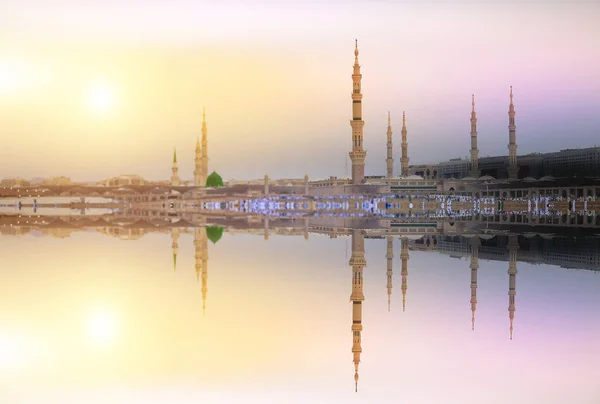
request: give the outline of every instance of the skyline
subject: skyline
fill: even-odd
[[[359,41],[363,99],[364,145],[367,153],[365,175],[385,175],[387,112],[391,111],[394,151],[394,175],[399,173],[402,110],[406,111],[410,165],[430,163],[469,155],[471,94],[476,100],[479,157],[507,154],[509,86],[513,85],[518,154],[595,146],[600,124],[600,82],[595,72],[600,71],[600,55],[585,50],[600,48],[598,29],[593,25],[600,13],[600,6],[592,4],[561,5],[463,4],[455,12],[440,5],[374,4],[332,31],[325,12],[335,12],[340,21],[353,10],[339,3],[317,6],[260,4],[253,12],[241,4],[226,22],[191,25],[197,13],[224,13],[222,6],[178,2],[169,7],[152,4],[138,19],[128,18],[140,9],[133,4],[90,7],[72,4],[52,13],[60,18],[41,21],[44,6],[25,11],[27,2],[5,2],[0,19],[0,115],[2,122],[0,157],[6,166],[3,177],[69,176],[76,181],[97,180],[121,174],[138,174],[150,180],[169,179],[173,146],[177,148],[180,178],[192,180],[195,138],[200,135],[202,107],[206,106],[210,157],[208,171],[218,170],[226,179],[255,179],[263,176],[324,178],[330,175],[344,176],[350,145],[351,94],[354,39]],[[301,28],[312,6],[311,31]],[[262,11],[270,11],[263,20],[247,18]],[[113,109],[106,111],[107,96],[114,99]]]

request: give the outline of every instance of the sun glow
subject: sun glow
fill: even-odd
[[[103,80],[99,80],[90,84],[88,91],[88,105],[92,112],[103,115],[114,109],[115,100],[115,96],[113,88],[109,83]]]
[[[115,318],[111,313],[104,311],[93,311],[89,316],[87,322],[88,332],[93,341],[101,343],[105,343],[113,341],[117,333],[117,326]]]

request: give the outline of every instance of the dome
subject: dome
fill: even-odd
[[[466,181],[472,181],[476,180],[475,178],[471,177],[465,177],[461,180]]]
[[[537,180],[535,178],[531,177],[526,177],[521,181],[526,182],[536,182]]]
[[[555,178],[551,176],[545,176],[541,178],[540,177],[540,181],[555,181]]]
[[[224,231],[224,227],[207,226],[206,229],[207,238],[215,244],[220,240],[222,236]]]
[[[423,177],[416,175],[410,175],[405,178],[410,179],[422,180],[423,178]]]
[[[207,177],[205,186],[208,187],[220,187],[224,186],[224,184],[222,178],[219,174],[214,171]]]
[[[487,175],[483,176],[478,179],[481,181],[492,181],[496,179],[491,176]]]

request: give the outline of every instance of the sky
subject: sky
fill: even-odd
[[[392,307],[387,311],[386,266],[386,240],[365,240],[364,294],[358,393],[354,392],[351,327],[352,323],[350,240],[310,234],[308,242],[301,236],[256,236],[225,233],[219,243],[208,245],[206,315],[202,314],[201,284],[196,281],[193,234],[182,234],[178,239],[177,270],[173,270],[172,239],[169,234],[148,234],[137,240],[123,240],[95,232],[74,232],[65,239],[37,235],[1,236],[0,307],[0,400],[9,403],[166,403],[228,402],[293,403],[492,403],[596,403],[600,392],[595,371],[600,355],[597,339],[600,321],[595,310],[600,302],[600,277],[592,271],[563,269],[555,266],[518,263],[513,340],[509,340],[507,261],[478,261],[476,326],[471,330],[470,261],[432,252],[411,251],[407,265],[406,311],[402,312],[400,241],[394,240]]]
[[[469,154],[471,94],[475,94],[480,156],[507,154],[508,137],[508,91],[513,85],[519,153],[543,152],[596,145],[600,123],[600,25],[600,5],[596,2],[561,2],[467,1],[463,2],[269,1],[52,1],[4,0],[0,7],[0,177],[42,177],[65,175],[77,181],[98,180],[121,174],[138,174],[151,180],[169,179],[174,146],[177,150],[180,177],[192,179],[195,141],[200,134],[203,106],[207,115],[209,170],[216,170],[226,179],[285,178],[345,176],[351,142],[351,80],[355,37],[359,44],[363,94],[364,146],[367,150],[366,175],[381,175],[385,173],[387,111],[391,111],[394,140],[395,173],[399,172],[401,115],[406,110],[410,164],[432,163]]]

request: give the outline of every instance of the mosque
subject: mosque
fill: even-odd
[[[195,168],[193,173],[194,177],[193,184],[196,187],[205,187],[208,176],[208,158],[207,135],[207,130],[205,109],[203,107],[201,134],[201,140],[199,136],[196,143],[194,165]],[[170,184],[172,186],[181,186],[183,184],[179,176],[176,149],[173,156],[172,173]]]

